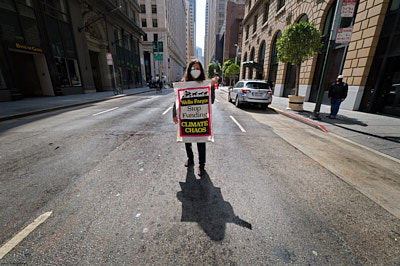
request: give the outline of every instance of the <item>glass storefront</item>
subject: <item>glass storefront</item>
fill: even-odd
[[[57,73],[56,74],[56,85],[61,87],[82,86],[81,78],[77,60],[77,56],[73,40],[73,36],[70,23],[68,17],[68,13],[66,4],[64,0],[44,0],[43,2],[46,15],[46,25],[48,32],[49,39],[56,66]]]
[[[116,69],[116,73],[119,84],[131,86],[137,86],[140,82],[140,71],[141,73],[140,64],[139,45],[139,41],[128,34],[123,32],[123,30],[116,27],[114,29],[114,35],[116,47],[118,62]]]
[[[392,0],[389,5],[384,22],[376,52],[360,107],[360,110],[368,112],[381,113],[400,116],[400,0]]]

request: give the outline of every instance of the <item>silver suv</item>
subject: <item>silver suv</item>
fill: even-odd
[[[228,97],[228,101],[231,102],[233,101],[237,107],[243,104],[258,104],[262,108],[266,108],[272,101],[272,96],[273,92],[267,82],[263,80],[239,80],[233,87],[229,88]]]

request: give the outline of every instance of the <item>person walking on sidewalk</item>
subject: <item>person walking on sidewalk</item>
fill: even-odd
[[[192,81],[205,81],[206,77],[204,69],[200,61],[198,60],[192,60],[188,65],[183,79],[182,80],[183,82]],[[199,156],[199,164],[198,175],[202,177],[205,173],[206,153],[206,143],[197,143],[197,145]],[[185,167],[189,167],[194,165],[194,157],[192,149],[192,143],[185,143],[186,153],[188,158],[184,165]],[[215,84],[217,84],[219,77],[214,77],[211,82],[211,103],[214,103],[215,95]],[[173,109],[173,120],[176,125],[179,121],[177,116],[175,102],[172,111]]]
[[[331,111],[329,116],[327,116],[331,119],[335,119],[340,107],[341,102],[343,102],[347,96],[348,91],[348,87],[347,83],[343,82],[344,75],[339,75],[337,78],[336,82],[332,83],[329,92],[328,96],[331,101]]]

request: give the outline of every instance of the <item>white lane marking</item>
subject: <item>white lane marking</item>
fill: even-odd
[[[21,231],[11,239],[3,245],[0,249],[0,260],[24,239],[34,230],[41,224],[47,220],[50,216],[52,213],[52,211],[44,213],[37,218],[30,224]]]
[[[246,132],[246,131],[238,122],[233,116],[230,116],[231,119],[235,122],[242,132]]]
[[[219,103],[219,100],[217,99],[214,100],[218,103]]]
[[[172,106],[170,107],[165,111],[161,114],[164,115],[171,109],[172,109]]]
[[[100,112],[92,115],[93,116],[95,116],[108,112],[118,109],[120,107],[116,107],[114,108]]]

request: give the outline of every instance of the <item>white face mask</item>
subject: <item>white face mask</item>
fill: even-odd
[[[191,70],[191,72],[190,73],[193,78],[196,79],[200,76],[201,72],[200,70]]]

